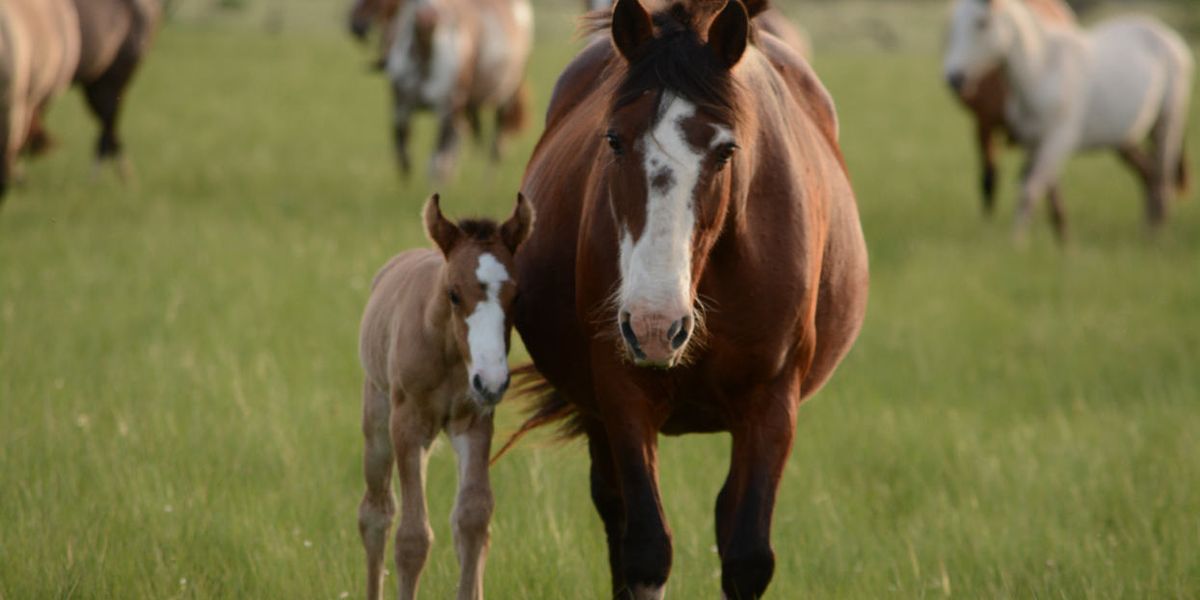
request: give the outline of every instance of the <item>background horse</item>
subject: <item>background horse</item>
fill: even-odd
[[[496,123],[491,146],[492,160],[500,159],[505,138],[524,127],[529,96],[524,84],[525,69],[532,46],[533,13],[528,0],[356,0],[351,13],[351,29],[356,35],[365,36],[372,21],[393,15],[381,38],[387,49],[383,63],[393,91],[393,135],[399,168],[404,175],[412,170],[407,147],[412,114],[419,110],[433,110],[440,120],[437,147],[430,165],[431,177],[444,180],[452,173],[457,156],[460,123],[465,117],[477,138],[481,132],[479,110],[495,107]]]
[[[355,0],[351,7],[348,18],[348,24],[351,34],[361,41],[366,41],[372,29],[378,26],[383,31],[379,39],[378,54],[375,66],[381,69],[385,66],[386,56],[393,39],[391,26],[395,19],[401,0]]]
[[[611,14],[611,40],[597,37],[562,72],[552,98],[543,135],[527,168],[522,189],[538,209],[539,225],[516,259],[520,293],[513,315],[536,368],[554,388],[527,426],[564,418],[569,432],[588,436],[592,498],[606,530],[614,593],[622,597],[660,598],[672,563],[671,541],[657,483],[658,433],[732,432],[730,473],[717,499],[716,527],[724,593],[732,599],[761,596],[774,572],[770,525],[778,483],[792,444],[799,402],[820,389],[855,339],[865,313],[868,282],[867,256],[853,193],[837,141],[836,116],[828,93],[803,58],[773,36],[754,36],[750,18],[765,9],[764,2],[676,3],[650,14],[635,0],[618,0]]]
[[[4,154],[0,163],[0,200],[6,191],[18,154],[38,128],[38,120],[51,101],[69,85],[79,60],[80,48],[78,17],[71,0],[6,0],[0,7],[0,124],[0,138],[4,144]]]
[[[1140,173],[1146,190],[1146,215],[1152,228],[1164,220],[1167,200],[1185,190],[1187,180],[1183,146],[1194,65],[1189,48],[1179,35],[1157,21],[1141,17],[1116,18],[1085,31],[1074,28],[1046,28],[1023,3],[1016,0],[958,0],[955,5],[945,63],[946,78],[957,89],[970,89],[991,69],[1002,67],[1012,92],[1007,104],[1008,124],[1028,152],[1016,222],[1017,237],[1023,237],[1034,204],[1049,194],[1052,222],[1059,240],[1065,237],[1065,217],[1056,186],[1064,163],[1076,151],[1100,148],[1113,148]],[[1140,146],[1149,136],[1152,145],[1148,156]]]
[[[968,89],[960,85],[954,90],[958,98],[974,117],[976,137],[981,163],[981,187],[984,211],[989,217],[994,211],[997,161],[996,132],[1005,131],[1011,140],[1016,136],[1008,132],[1005,113],[1008,96],[1008,86],[1001,68],[997,67],[982,76],[977,84]],[[1075,16],[1070,7],[1060,0],[1024,0],[1036,16],[1047,26],[1064,25],[1075,25]]]
[[[425,230],[438,249],[412,249],[393,258],[376,276],[361,326],[360,355],[365,374],[363,393],[364,470],[367,488],[359,510],[360,531],[367,556],[367,599],[381,600],[386,536],[396,509],[390,484],[394,464],[398,466],[403,507],[395,542],[395,557],[401,599],[414,598],[432,540],[425,499],[425,471],[432,442],[443,429],[450,437],[459,462],[459,484],[452,520],[455,543],[461,568],[458,599],[482,599],[484,566],[493,501],[488,474],[488,458],[493,429],[492,410],[509,385],[507,358],[511,329],[509,314],[515,291],[512,257],[533,226],[531,205],[519,197],[513,216],[501,226],[491,221],[464,221],[456,224],[443,217],[436,194],[427,202],[424,212]]]

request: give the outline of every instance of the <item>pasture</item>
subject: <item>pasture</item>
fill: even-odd
[[[425,244],[418,209],[431,189],[423,174],[401,184],[392,167],[384,83],[365,68],[369,56],[342,32],[340,3],[311,0],[257,4],[242,13],[213,14],[182,2],[131,89],[124,126],[138,185],[122,186],[110,170],[90,180],[93,126],[76,91],[58,101],[47,123],[62,143],[50,157],[27,165],[26,181],[0,207],[0,598],[333,598],[362,596],[363,560],[355,519],[362,488],[357,325],[374,271],[399,249]],[[867,42],[837,44],[817,26],[847,22],[868,9],[806,2],[788,11],[815,31],[818,71],[834,95],[872,259],[872,296],[864,333],[828,387],[801,408],[797,441],[781,487],[773,534],[779,564],[769,593],[773,598],[980,597],[1190,598],[1200,594],[1200,192],[1174,207],[1159,238],[1145,235],[1140,191],[1133,176],[1108,155],[1074,160],[1062,186],[1072,233],[1068,248],[1056,248],[1040,210],[1029,247],[1017,250],[1009,240],[1019,156],[1007,154],[997,219],[981,219],[968,121],[943,86],[934,28],[941,26],[939,3],[904,5],[887,52]],[[497,504],[485,589],[493,598],[603,598],[609,587],[602,528],[587,495],[587,450],[580,444],[555,445],[544,432],[524,441],[492,471]],[[663,438],[661,478],[676,549],[669,598],[714,598],[720,587],[711,512],[727,465],[727,436]],[[536,117],[498,169],[469,144],[456,182],[439,188],[448,214],[506,215],[541,124]],[[454,488],[453,452],[443,442],[432,458],[428,490],[436,542],[421,584],[426,598],[450,596],[457,572],[447,519]],[[531,77],[538,118],[557,74],[576,49],[569,18],[577,3],[540,3]],[[1188,140],[1194,172],[1200,169],[1200,103],[1194,99]],[[423,119],[411,146],[422,162],[432,146],[433,122]],[[498,440],[520,421],[518,405],[499,407]]]

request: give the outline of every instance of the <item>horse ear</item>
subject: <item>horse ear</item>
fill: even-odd
[[[444,256],[448,256],[463,234],[457,225],[445,218],[440,208],[440,200],[439,195],[435,193],[426,202],[423,212],[423,218],[427,236],[438,246]]]
[[[739,62],[748,44],[749,32],[749,15],[741,0],[728,0],[725,6],[710,25],[708,33],[708,45],[727,68],[731,68]]]
[[[500,233],[503,242],[510,252],[515,254],[520,245],[527,239],[532,229],[535,218],[535,213],[531,204],[522,194],[518,192],[515,209],[512,215],[501,227]]]
[[[638,0],[617,0],[612,9],[611,34],[614,45],[624,58],[628,61],[633,61],[639,54],[644,45],[653,38],[653,28],[651,18]]]
[[[752,19],[765,11],[769,8],[769,4],[768,0],[742,0],[748,15]]]

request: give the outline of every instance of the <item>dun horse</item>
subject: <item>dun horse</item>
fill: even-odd
[[[775,566],[769,531],[778,485],[793,440],[799,403],[823,386],[856,337],[865,314],[868,283],[867,254],[852,188],[838,144],[837,122],[831,98],[805,60],[773,36],[758,35],[750,18],[766,9],[765,2],[680,2],[649,12],[635,0],[619,0],[603,25],[612,40],[596,36],[559,76],[543,135],[528,166],[522,188],[538,209],[539,225],[517,257],[519,296],[513,316],[538,371],[553,388],[526,427],[563,419],[569,433],[586,435],[591,458],[591,493],[607,534],[613,590],[618,597],[660,598],[671,567],[672,548],[657,481],[658,435],[727,431],[733,435],[730,471],[716,502],[716,540],[722,566],[721,587],[728,598],[758,598],[767,587]]]
[[[18,154],[30,141],[38,127],[38,119],[53,99],[64,91],[70,83],[80,57],[80,37],[77,12],[69,0],[7,0],[0,4],[0,138],[4,145],[0,165],[0,202],[2,200],[12,177]]]
[[[1112,148],[1138,172],[1145,187],[1147,220],[1153,228],[1162,224],[1168,200],[1186,189],[1187,177],[1183,146],[1194,64],[1189,49],[1179,35],[1157,21],[1140,17],[1117,18],[1085,31],[1075,28],[1052,28],[1046,26],[1019,0],[956,0],[945,62],[946,78],[955,89],[970,90],[991,69],[1002,67],[1011,91],[1006,107],[1009,126],[1028,153],[1016,221],[1016,235],[1022,239],[1035,204],[1048,194],[1053,226],[1060,241],[1066,234],[1065,216],[1056,185],[1063,167],[1072,154],[1089,149]],[[1149,153],[1141,146],[1148,137],[1151,143]]]
[[[437,114],[439,122],[437,148],[429,166],[433,179],[445,179],[452,174],[457,157],[460,124],[465,118],[477,138],[481,131],[479,112],[486,108],[495,108],[496,124],[491,149],[493,161],[500,159],[505,138],[519,130],[525,123],[528,99],[523,80],[532,42],[533,12],[527,0],[357,0],[351,16],[352,31],[365,33],[370,22],[367,16],[395,14],[383,37],[388,45],[384,65],[393,93],[393,135],[399,168],[404,175],[411,171],[411,161],[407,149],[411,118],[417,110],[431,110]]]
[[[959,99],[974,116],[976,139],[979,150],[981,169],[981,190],[985,214],[990,215],[994,212],[996,183],[997,155],[996,134],[1001,131],[1008,132],[1005,113],[1008,96],[1008,86],[1002,69],[996,67],[981,77],[979,82],[969,90],[960,86],[955,91]],[[1056,25],[1069,26],[1075,24],[1075,17],[1070,7],[1060,0],[1024,0],[1031,10],[1048,28]],[[1009,139],[1015,139],[1015,135],[1008,133]]]
[[[442,215],[436,194],[427,202],[424,212],[425,229],[438,248],[411,250],[394,257],[376,276],[361,327],[360,354],[365,374],[363,394],[364,469],[367,489],[359,510],[360,531],[367,556],[367,599],[378,600],[382,597],[383,563],[387,535],[396,509],[391,489],[393,465],[398,466],[402,509],[395,540],[395,558],[401,599],[413,598],[432,540],[424,494],[426,465],[431,444],[440,431],[446,431],[458,456],[459,482],[452,523],[461,572],[458,598],[475,600],[483,596],[482,581],[493,501],[488,476],[488,460],[493,429],[492,410],[508,387],[509,375],[506,360],[511,330],[510,310],[516,289],[512,256],[532,229],[533,208],[519,196],[513,216],[500,226],[490,221],[451,222]]]

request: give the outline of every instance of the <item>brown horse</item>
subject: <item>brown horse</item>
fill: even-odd
[[[70,83],[80,55],[80,42],[77,12],[69,0],[7,0],[0,5],[0,138],[4,145],[0,165],[0,201],[6,191],[18,154],[37,133],[40,116],[54,98],[65,90]]]
[[[396,510],[390,483],[393,469],[398,466],[403,509],[395,541],[395,558],[401,599],[414,598],[432,540],[425,499],[425,471],[432,442],[443,429],[450,438],[459,461],[458,493],[452,518],[455,544],[461,568],[458,599],[482,599],[484,566],[493,501],[488,475],[488,458],[493,429],[493,410],[508,386],[507,356],[512,324],[508,317],[515,293],[512,256],[532,228],[533,214],[529,203],[519,197],[513,216],[502,225],[480,219],[454,223],[443,217],[436,194],[427,203],[423,214],[427,233],[438,248],[409,250],[393,258],[376,276],[361,326],[360,355],[365,374],[363,392],[364,471],[367,489],[359,509],[359,527],[367,557],[367,599],[382,599],[383,562],[387,533]]]
[[[798,405],[822,386],[854,342],[866,312],[868,282],[867,254],[851,183],[840,151],[833,101],[806,61],[773,36],[758,36],[750,19],[765,8],[765,2],[694,0],[646,10],[635,0],[619,0],[605,24],[612,40],[596,36],[561,74],[552,97],[544,133],[528,165],[522,189],[538,209],[539,225],[516,259],[519,290],[514,319],[536,367],[555,391],[543,397],[528,427],[562,418],[569,432],[587,436],[591,460],[591,493],[607,534],[613,590],[620,597],[661,598],[673,556],[657,482],[658,434],[729,431],[733,437],[730,471],[716,502],[716,530],[724,593],[731,598],[756,598],[766,589],[775,568],[769,532],[778,483],[793,442]]]
[[[1008,85],[1001,68],[996,68],[981,79],[979,83],[970,89],[964,88],[961,83],[949,82],[958,99],[974,115],[976,139],[979,150],[981,165],[981,189],[985,214],[989,216],[994,213],[998,148],[995,142],[996,133],[1003,131],[1008,139],[1016,139],[1007,124],[1006,105],[1009,93]],[[1075,15],[1069,6],[1061,0],[1023,0],[1045,24],[1070,25],[1076,22]]]

